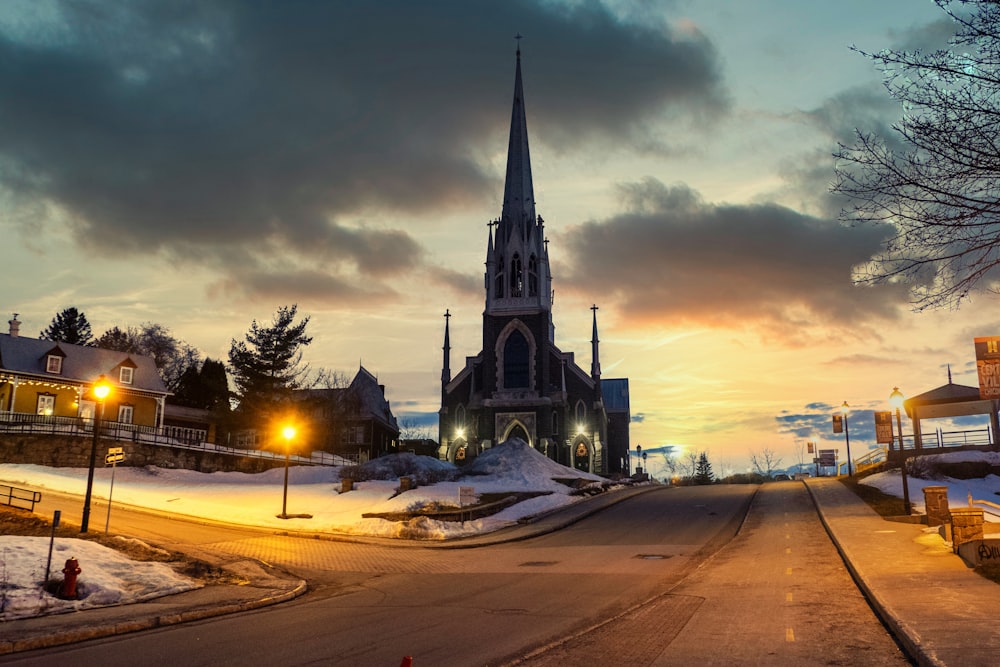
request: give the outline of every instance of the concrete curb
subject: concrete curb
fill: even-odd
[[[849,551],[842,543],[833,529],[822,506],[808,482],[803,481],[826,532],[835,546],[846,568],[870,605],[884,625],[886,625],[905,652],[908,658],[921,667],[944,667],[944,664],[928,653],[910,627],[892,612],[882,597],[875,592]]]
[[[155,615],[124,622],[100,624],[86,627],[70,629],[13,641],[8,640],[0,641],[0,656],[26,651],[59,646],[90,640],[125,634],[236,613],[248,611],[285,602],[301,596],[309,589],[305,580],[296,580],[295,586],[289,590],[279,591],[273,590],[263,597],[215,606],[204,606],[189,610]]]

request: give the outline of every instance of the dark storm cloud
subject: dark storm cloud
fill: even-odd
[[[477,2],[459,1],[420,3],[398,1],[359,3],[147,0],[129,3],[78,0],[55,3],[57,20],[25,33],[0,29],[0,185],[26,209],[44,201],[71,222],[80,242],[104,252],[157,252],[176,258],[205,257],[244,286],[246,254],[259,264],[273,242],[292,249],[303,263],[335,280],[355,270],[367,281],[384,279],[386,268],[404,272],[422,262],[415,229],[356,232],[347,219],[357,215],[413,217],[499,197],[503,186],[486,157],[504,148],[513,72],[513,33],[524,30],[526,94],[532,123],[551,131],[551,141],[632,141],[647,120],[669,109],[716,111],[725,107],[714,48],[702,37],[619,21],[598,3]],[[296,267],[287,280],[291,285],[306,267]],[[245,253],[222,251],[237,244]]]
[[[572,283],[573,288],[621,308],[623,320],[663,325],[696,324],[715,327],[758,328],[791,342],[819,328],[843,330],[868,326],[875,319],[894,316],[902,297],[898,287],[863,288],[852,285],[851,268],[867,259],[883,240],[877,229],[848,228],[831,221],[813,218],[777,205],[710,205],[685,186],[668,187],[651,178],[642,183],[623,186],[628,211],[611,219],[587,224],[571,229],[559,243],[570,255],[558,264],[560,284]]]

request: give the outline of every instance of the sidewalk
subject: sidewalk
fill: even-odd
[[[1000,664],[1000,622],[995,618],[1000,586],[978,575],[935,533],[926,532],[926,526],[886,521],[834,478],[809,479],[806,484],[819,509],[821,517],[853,576],[880,617],[919,665],[979,666]]]

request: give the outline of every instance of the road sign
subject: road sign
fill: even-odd
[[[819,450],[819,465],[825,467],[832,467],[836,465],[836,458],[837,450],[831,449],[825,449],[823,450]]]
[[[115,448],[119,450],[116,454],[109,451],[109,452],[106,456],[106,465],[110,465],[124,461],[124,453],[120,451],[121,448]]]

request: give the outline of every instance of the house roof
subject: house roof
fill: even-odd
[[[294,393],[299,399],[340,400],[342,396],[350,395],[358,401],[358,416],[369,416],[386,424],[392,428],[398,430],[397,418],[392,414],[389,402],[385,398],[384,391],[377,378],[362,366],[347,388],[313,389],[298,390]]]
[[[63,342],[0,334],[0,372],[73,384],[88,385],[94,383],[102,373],[110,384],[129,390],[165,394],[169,393],[160,376],[152,358],[137,354],[71,344]],[[47,358],[51,355],[63,356],[60,374],[47,372]],[[132,384],[121,385],[119,369],[124,366],[134,368]]]

